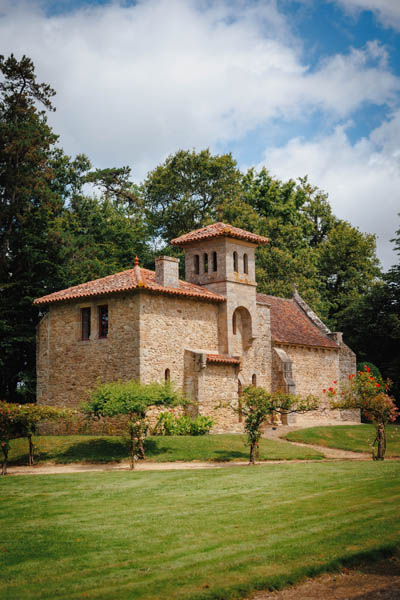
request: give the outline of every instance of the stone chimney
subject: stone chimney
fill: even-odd
[[[177,288],[179,280],[179,259],[173,257],[167,256],[160,256],[155,259],[155,277],[156,283],[162,286],[167,287]]]
[[[328,333],[328,336],[339,345],[341,345],[343,342],[343,333],[341,332],[332,332]]]

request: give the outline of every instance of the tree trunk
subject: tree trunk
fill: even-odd
[[[250,465],[254,465],[255,463],[255,454],[256,446],[257,442],[251,442],[250,447],[250,452],[249,463]]]
[[[132,471],[135,467],[135,440],[134,433],[132,430],[130,433],[130,468]]]
[[[140,458],[144,460],[145,458],[144,443],[143,438],[139,437],[137,441],[137,446],[139,459]]]
[[[386,446],[386,438],[385,429],[383,424],[379,424],[377,427],[376,432],[376,438],[374,444],[377,443],[377,453],[374,457],[375,460],[384,460],[385,456]]]
[[[380,460],[384,460],[385,456],[386,444],[386,440],[385,431],[383,426],[379,426],[378,431],[378,444],[377,459]]]
[[[32,466],[34,463],[34,445],[32,441],[32,434],[30,434],[29,436],[28,434],[29,448],[29,466]]]

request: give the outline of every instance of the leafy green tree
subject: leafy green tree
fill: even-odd
[[[219,219],[219,208],[226,199],[238,198],[240,191],[240,174],[236,162],[230,154],[214,155],[207,149],[199,152],[180,150],[166,159],[164,163],[149,173],[142,186],[143,194],[143,200],[154,238],[161,238],[165,243],[184,233],[194,230]]]
[[[392,398],[388,396],[387,392],[391,382],[387,380],[385,381],[372,375],[370,367],[367,366],[363,371],[359,371],[355,374],[349,375],[349,380],[342,388],[339,396],[337,388],[332,387],[327,390],[327,395],[331,400],[331,407],[334,409],[360,409],[366,418],[374,423],[376,428],[376,436],[374,444],[377,443],[377,452],[373,451],[372,458],[375,460],[384,460],[386,448],[386,425],[390,422],[394,422],[399,415],[399,411],[396,407]]]
[[[144,266],[149,263],[150,252],[146,243],[147,232],[141,207],[139,190],[129,179],[130,172],[128,168],[93,170],[87,157],[79,154],[73,161],[57,145],[57,137],[48,124],[46,111],[54,110],[52,99],[55,93],[49,85],[37,82],[33,62],[24,55],[20,61],[12,55],[8,58],[0,57],[0,399],[22,402],[33,401],[35,394],[35,337],[39,311],[32,303],[35,298],[86,280],[103,276],[132,266],[135,254],[139,255]],[[83,184],[92,184],[101,194],[100,198],[86,198],[83,193]]]
[[[248,386],[243,389],[242,401],[240,410],[245,418],[244,429],[247,435],[247,441],[250,448],[249,464],[255,465],[256,450],[261,436],[261,428],[264,423],[269,420],[277,414],[302,413],[314,410],[318,407],[319,402],[317,398],[310,396],[303,398],[297,395],[290,394],[286,394],[279,392],[271,393],[262,388],[253,386]]]
[[[8,458],[10,447],[10,441],[16,438],[27,437],[29,445],[29,465],[34,465],[34,446],[32,438],[36,432],[38,424],[42,422],[68,420],[73,417],[73,411],[63,408],[31,404],[17,405],[0,401],[0,444],[3,454],[2,471],[2,475],[6,475]]]
[[[152,254],[148,242],[148,231],[143,216],[143,212],[133,204],[129,202],[118,202],[107,196],[97,197],[92,197],[76,195],[70,202],[59,221],[58,225],[63,246],[63,263],[65,286],[74,285],[111,274],[126,269],[133,268],[135,255],[139,256],[141,266],[152,266]]]
[[[341,321],[341,313],[355,303],[364,295],[369,292],[380,274],[379,263],[376,257],[376,244],[374,235],[363,233],[345,221],[338,221],[328,234],[319,247],[318,273],[319,272],[321,293],[329,304],[328,323],[335,329]]]
[[[32,300],[43,292],[43,284],[53,288],[61,282],[59,267],[60,238],[52,225],[63,210],[63,199],[59,192],[60,182],[55,181],[56,173],[64,159],[61,152],[55,150],[56,137],[47,123],[45,110],[39,110],[40,105],[49,110],[54,110],[50,101],[55,92],[46,84],[36,82],[33,63],[25,55],[19,62],[12,54],[8,59],[0,58],[0,192],[0,398],[15,399],[20,398],[19,391],[24,390],[28,398],[33,397],[29,384],[33,381],[32,366],[34,362],[37,310],[32,307]]]
[[[137,185],[130,180],[131,170],[129,166],[125,166],[120,168],[116,168],[96,169],[88,173],[85,179],[86,183],[91,183],[100,189],[106,200],[114,199],[117,204],[132,204],[137,206],[141,204],[140,191]]]
[[[168,383],[164,384],[153,383],[149,384],[142,384],[136,381],[103,383],[91,392],[89,401],[83,404],[82,411],[93,418],[110,417],[121,415],[127,415],[127,431],[129,438],[130,466],[134,469],[136,455],[143,459],[145,459],[144,442],[149,426],[146,417],[146,413],[151,406],[176,406],[186,404],[183,396]]]
[[[329,307],[319,290],[318,256],[318,247],[335,222],[326,194],[310,184],[306,178],[284,182],[274,177],[265,169],[258,171],[250,169],[242,176],[242,192],[240,201],[224,203],[224,219],[240,227],[246,228],[269,238],[270,242],[267,246],[258,249],[256,256],[256,267],[258,290],[267,294],[290,297],[295,283],[301,294],[321,316],[325,317]]]
[[[358,296],[355,302],[351,303],[341,311],[340,320],[341,327],[350,345],[356,353],[360,362],[371,361],[378,366],[384,377],[391,379],[393,383],[393,392],[396,398],[400,399],[400,265],[395,265],[383,276],[383,280],[376,280],[367,293]],[[400,228],[396,233],[396,237],[392,240],[398,253],[400,254]]]

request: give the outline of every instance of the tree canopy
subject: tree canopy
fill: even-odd
[[[129,437],[130,461],[131,469],[134,469],[136,455],[143,459],[145,458],[144,441],[147,434],[149,425],[146,419],[147,410],[153,406],[167,406],[172,407],[185,405],[186,401],[180,392],[175,391],[170,383],[161,384],[155,383],[143,384],[137,381],[121,381],[102,384],[92,391],[89,399],[82,407],[83,412],[92,418],[111,417],[122,415],[126,415],[126,430]]]
[[[0,59],[0,398],[15,401],[34,400],[35,368],[35,328],[41,313],[32,303],[35,298],[63,288],[132,267],[136,253],[144,267],[153,268],[154,257],[172,238],[218,220],[267,236],[271,244],[257,250],[256,273],[259,292],[291,298],[294,283],[308,303],[333,330],[341,329],[362,360],[371,360],[399,386],[400,294],[400,267],[396,266],[384,277],[380,272],[375,252],[375,237],[334,216],[326,193],[311,184],[306,177],[295,180],[282,181],[264,169],[241,172],[231,154],[213,154],[208,150],[178,150],[150,172],[141,185],[134,182],[129,167],[93,168],[87,156],[68,157],[58,145],[58,138],[47,122],[47,112],[52,111],[55,92],[48,84],[37,82],[33,62],[25,55],[19,60],[12,56]],[[400,253],[400,228],[393,241]],[[168,253],[179,254],[181,250],[169,249]]]

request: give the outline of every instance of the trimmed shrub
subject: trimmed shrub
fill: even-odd
[[[184,415],[177,417],[173,414],[169,412],[164,412],[160,414],[160,416],[152,434],[157,435],[169,436],[176,435],[181,436],[188,435],[195,436],[204,435],[209,433],[214,423],[212,418],[200,415],[194,418],[187,415]]]

